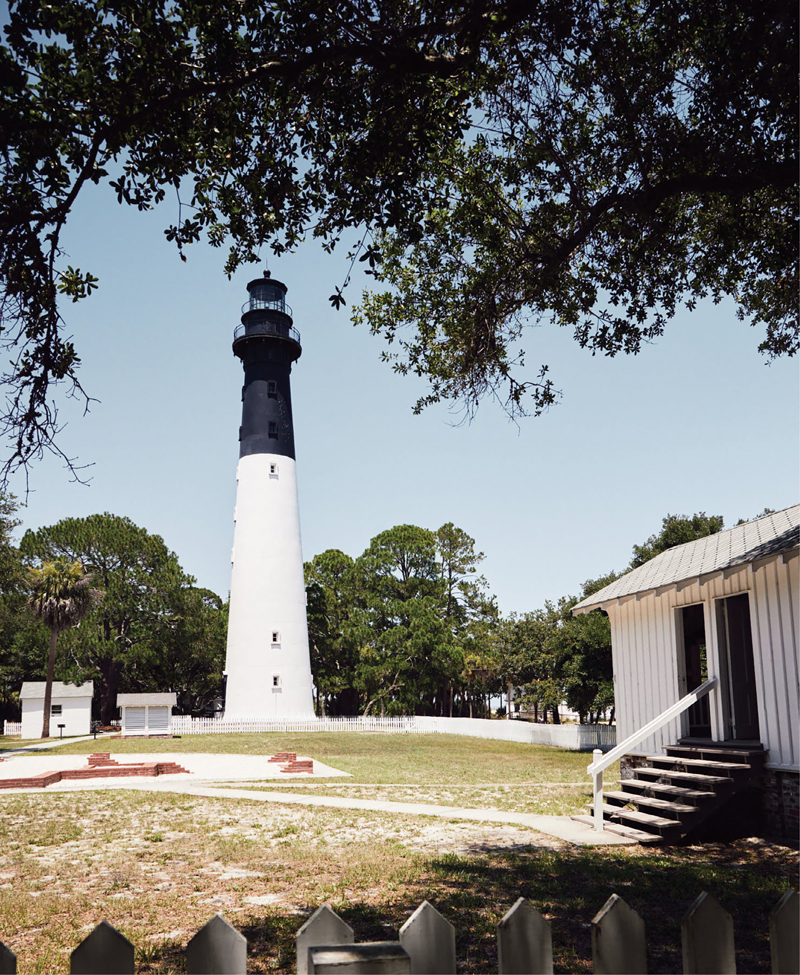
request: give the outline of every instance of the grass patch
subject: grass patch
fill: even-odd
[[[666,849],[625,848],[575,849],[526,829],[431,819],[163,794],[112,792],[6,795],[0,807],[0,939],[18,954],[20,972],[68,971],[70,952],[103,917],[125,934],[137,947],[137,972],[183,972],[183,952],[189,939],[217,910],[246,935],[249,943],[248,972],[294,972],[294,935],[305,918],[322,902],[328,902],[355,928],[357,940],[389,939],[426,897],[456,926],[459,971],[467,974],[497,971],[495,926],[520,894],[552,920],[556,972],[591,971],[590,920],[612,892],[617,892],[646,920],[650,972],[680,971],[680,918],[701,889],[711,892],[734,917],[739,972],[769,972],[768,915],[783,891],[794,883],[797,857],[791,850],[757,841]]]
[[[266,782],[262,783],[226,784],[225,788],[258,791],[280,792],[292,795],[303,795],[417,804],[541,815],[563,816],[586,812],[592,797],[591,787],[557,783],[522,783],[511,786],[451,786],[441,788],[423,784],[417,786],[345,785],[323,782],[315,783],[304,781],[291,784]],[[605,783],[607,789],[616,788],[620,784],[610,781]]]
[[[432,784],[441,785],[552,782],[584,783],[588,781],[586,767],[591,761],[591,753],[568,751],[540,745],[479,739],[453,735],[392,735],[386,734],[320,732],[301,734],[244,734],[188,736],[168,740],[160,739],[129,740],[116,738],[70,743],[58,749],[59,754],[88,754],[98,751],[107,751],[113,754],[158,752],[262,755],[269,756],[281,751],[294,751],[351,774],[356,782],[376,784]],[[618,766],[612,766],[606,775],[610,782],[618,773]]]

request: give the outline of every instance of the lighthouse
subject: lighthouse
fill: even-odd
[[[225,720],[299,718],[314,717],[300,529],[290,383],[291,366],[301,355],[300,335],[293,326],[292,311],[285,301],[287,288],[267,272],[246,286],[250,297],[242,309],[241,323],[234,331],[233,352],[242,362],[244,373],[237,486],[225,679]]]

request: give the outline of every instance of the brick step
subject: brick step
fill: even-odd
[[[752,770],[749,764],[722,762],[714,760],[683,758],[685,757],[655,756],[648,756],[648,760],[654,763],[654,767],[666,767],[677,764],[683,765],[701,771],[707,769],[712,772],[717,771],[734,774],[738,772]]]
[[[698,811],[697,806],[645,796],[637,795],[631,793],[611,791],[603,791],[604,798],[617,800],[624,805],[632,802],[638,805],[645,805],[664,812],[679,814],[692,814]]]
[[[604,829],[615,834],[634,840],[641,844],[658,844],[663,842],[663,837],[657,834],[650,833],[619,823],[610,823],[604,820]],[[570,816],[571,820],[585,824],[594,827],[594,818],[589,815],[578,814]]]
[[[716,798],[716,793],[712,791],[706,791],[696,790],[674,785],[632,779],[622,781],[622,791],[629,789],[652,791],[665,796],[671,796],[677,800],[682,800],[687,803],[694,801],[699,803]]]
[[[34,776],[0,780],[0,789],[27,788],[42,788],[61,780],[61,773],[57,771],[53,772],[44,773]]]
[[[293,773],[304,772],[313,773],[313,760],[302,760],[300,761],[294,761],[282,766],[281,769],[282,772]]]
[[[93,767],[97,766],[114,765],[118,765],[118,762],[110,757],[110,753],[94,753],[89,756],[88,761],[89,766]]]
[[[620,818],[646,827],[650,827],[655,831],[666,830],[671,832],[682,829],[680,820],[658,816],[604,803],[602,809],[605,816]]]
[[[733,785],[733,778],[726,776],[717,776],[700,772],[682,772],[659,768],[652,768],[640,767],[635,770],[636,777],[653,778],[657,779],[663,777],[671,779],[676,779],[680,782],[698,782],[702,784],[720,786]]]
[[[272,756],[268,760],[269,763],[274,763],[295,762],[297,757],[295,752],[279,752]]]
[[[157,764],[158,774],[175,774],[180,773],[191,774],[189,770],[173,762],[162,762]]]
[[[85,768],[48,772],[33,776],[0,780],[0,789],[23,788],[42,788],[61,781],[125,777],[153,777],[164,774],[189,773],[188,770],[174,762],[155,762],[151,763],[139,763],[103,765],[96,764]],[[304,767],[301,771],[307,771]]]

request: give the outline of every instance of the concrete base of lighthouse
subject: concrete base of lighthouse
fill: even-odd
[[[226,661],[226,683],[225,720],[305,719],[314,717],[295,461],[285,455],[258,453],[241,457],[238,466],[230,609]]]

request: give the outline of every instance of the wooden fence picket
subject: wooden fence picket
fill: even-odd
[[[186,946],[186,966],[188,975],[246,975],[247,955],[247,939],[219,914],[215,914],[194,936]]]
[[[731,915],[725,911],[712,895],[702,892],[693,903],[682,920],[681,928],[682,934],[683,971],[685,975],[735,975],[736,968],[733,923]]]
[[[800,970],[800,894],[795,890],[788,890],[770,913],[770,944],[773,975],[796,975]]]
[[[617,895],[613,894],[592,921],[592,942],[593,974],[598,975],[640,975],[647,972],[645,929],[644,923],[640,916]]]
[[[17,969],[17,962],[15,953],[0,941],[0,975],[16,975]]]
[[[550,924],[533,906],[527,899],[520,897],[502,919],[497,928],[499,975],[552,975],[553,970],[552,947],[552,938]]]
[[[71,975],[133,975],[135,950],[133,944],[118,931],[104,920],[97,926],[71,954],[70,965]]]
[[[426,899],[400,929],[399,935],[400,943],[408,953],[411,959],[411,972],[415,975],[456,975],[455,929]]]
[[[398,942],[367,942],[353,945],[311,947],[308,952],[310,975],[410,975],[411,971],[409,955]]]
[[[296,932],[297,975],[346,975],[456,975],[455,929],[426,899],[399,930],[399,941],[355,943],[354,930],[327,905],[320,906]],[[683,975],[736,975],[733,920],[710,894],[701,893],[682,919]],[[614,893],[591,922],[593,972],[597,975],[640,975],[647,972],[645,925],[639,915]],[[498,975],[553,975],[551,925],[526,898],[519,897],[497,926]],[[188,942],[185,951],[187,975],[245,975],[247,968],[247,941],[244,935],[217,914]],[[70,972],[74,975],[134,975],[135,947],[111,925],[103,920],[70,955]],[[771,959],[773,975],[796,975],[800,970],[798,938],[800,931],[800,893],[788,890],[771,911],[769,922]],[[17,960],[15,953],[0,941],[0,975],[17,975]]]
[[[296,967],[297,975],[309,975],[309,951],[312,947],[323,946],[337,946],[352,945],[354,941],[354,930],[332,910],[326,903],[319,907],[301,927],[296,934]]]

